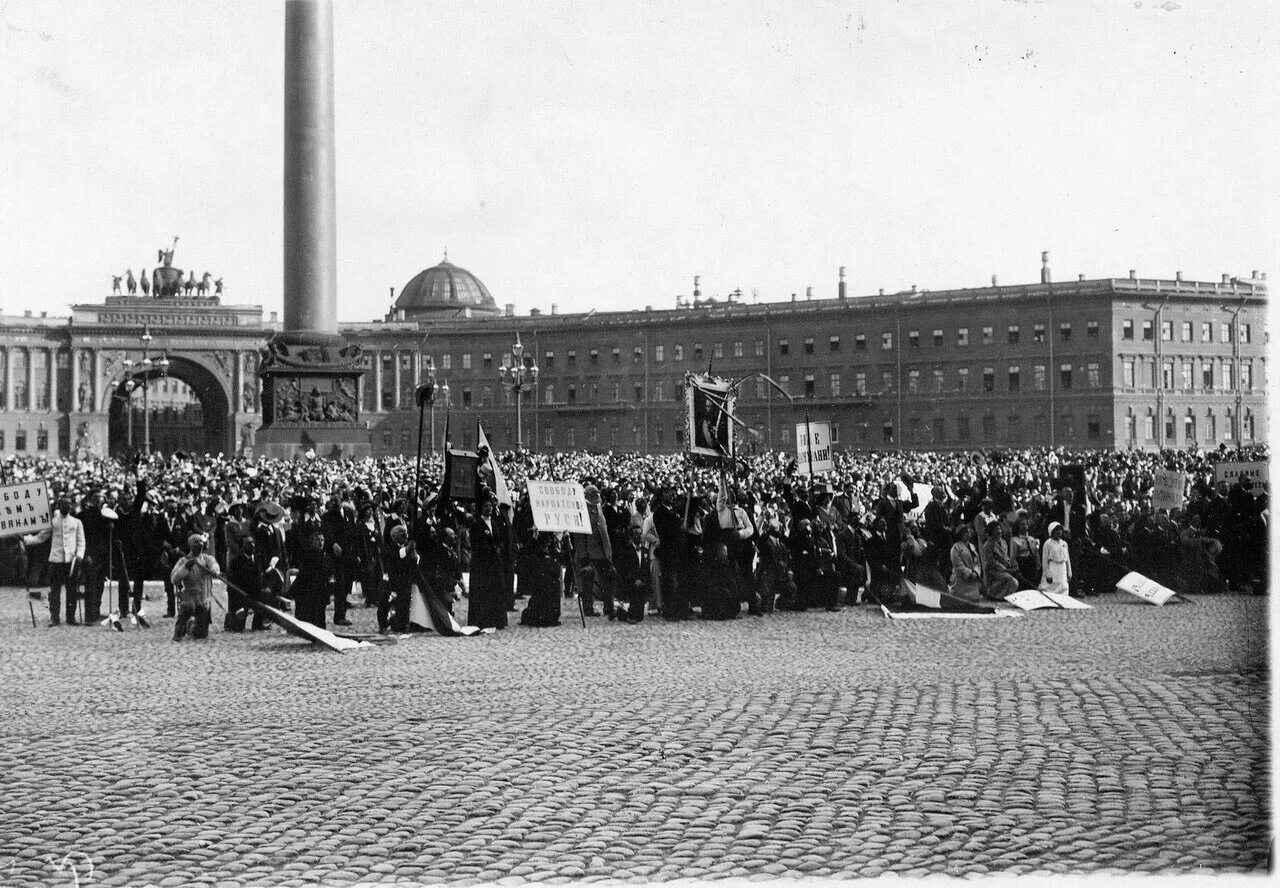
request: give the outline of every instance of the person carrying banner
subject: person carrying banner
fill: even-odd
[[[593,483],[584,486],[584,495],[591,523],[590,534],[572,533],[575,568],[583,610],[585,616],[600,616],[594,609],[594,596],[598,594],[602,602],[604,615],[611,620],[615,617],[613,587],[616,580],[607,525],[601,505],[601,493]]]
[[[176,643],[186,636],[189,622],[195,621],[190,635],[195,639],[207,639],[211,620],[212,580],[222,575],[214,557],[204,551],[205,539],[202,534],[191,534],[187,540],[187,556],[177,559],[169,578],[175,588],[177,608],[173,639]]]
[[[71,501],[66,497],[61,497],[56,500],[50,526],[34,534],[23,537],[23,544],[29,547],[49,543],[48,565],[50,594],[48,605],[50,614],[49,627],[59,626],[61,622],[62,592],[66,592],[65,612],[67,625],[79,625],[76,616],[76,593],[77,571],[84,558],[86,550],[86,540],[82,522],[71,514]]]

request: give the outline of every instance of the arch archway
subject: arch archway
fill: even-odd
[[[151,451],[167,453],[176,450],[214,453],[230,451],[230,405],[224,384],[212,370],[194,359],[169,353],[169,365],[164,375],[157,369],[127,374],[118,381],[110,395],[108,429],[109,453],[118,456],[144,449],[146,423],[143,417],[143,381],[145,377],[148,390],[146,399],[150,410]],[[166,382],[180,382],[187,391],[165,391]]]

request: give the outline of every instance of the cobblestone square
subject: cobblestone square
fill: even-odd
[[[1158,608],[1118,594],[1092,600],[1094,611],[1034,613],[1021,619],[893,622],[869,607],[718,622],[619,624],[591,618],[584,632],[569,601],[560,628],[508,630],[472,640],[425,635],[340,656],[277,632],[227,636],[217,614],[210,641],[171,642],[172,620],[157,619],[151,631],[64,627],[32,628],[24,589],[0,589],[4,800],[0,808],[0,883],[13,885],[266,885],[708,879],[951,874],[1260,872],[1266,863],[1269,828],[1267,600],[1229,595]],[[358,609],[356,630],[372,628],[373,611]]]

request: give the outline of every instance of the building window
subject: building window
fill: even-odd
[[[1072,340],[1072,324],[1069,322],[1064,322],[1060,324],[1060,340],[1064,342]]]
[[[919,348],[920,344],[920,334],[918,330],[911,330],[908,334],[908,343],[910,348]]]
[[[1213,326],[1212,322],[1201,322],[1200,327],[1200,342],[1213,342]]]
[[[1192,408],[1188,408],[1187,413],[1184,417],[1184,442],[1190,443],[1197,440],[1196,431],[1196,422]]]
[[[837,334],[833,336],[829,337],[829,352],[835,353],[840,351],[840,338]]]
[[[815,395],[815,377],[811,374],[807,374],[804,379],[804,398],[813,398]]]
[[[1251,325],[1247,324],[1243,324],[1239,326],[1240,334],[1239,340],[1241,344],[1249,344],[1251,341]]]
[[[733,347],[733,356],[736,358],[742,358],[744,355],[744,346],[742,340],[735,340]]]
[[[1098,363],[1091,362],[1086,365],[1087,379],[1087,384],[1089,388],[1100,388],[1100,368]]]
[[[1008,344],[1015,345],[1019,344],[1020,338],[1020,329],[1019,325],[1010,325],[1007,329],[1007,338]]]
[[[482,364],[485,369],[492,369],[492,353],[483,353],[482,358]]]
[[[614,381],[612,389],[612,401],[616,403],[621,403],[620,386],[620,382]]]
[[[1216,439],[1216,417],[1212,409],[1208,409],[1206,417],[1206,440],[1213,443]]]
[[[1212,391],[1214,387],[1213,380],[1214,376],[1213,371],[1213,365],[1209,360],[1202,363],[1202,388],[1206,391]]]
[[[713,356],[715,359],[719,359],[723,357],[723,346],[721,342],[716,342],[713,347]]]
[[[995,420],[994,416],[988,414],[982,417],[982,433],[984,441],[989,442],[993,441],[997,438]]]
[[[942,347],[944,340],[944,332],[940,329],[934,329],[932,334],[933,338],[933,347]]]
[[[857,372],[855,375],[855,391],[857,395],[864,396],[867,394],[866,383],[867,378],[865,372]]]
[[[1086,334],[1088,338],[1097,340],[1099,337],[1099,323],[1095,320],[1090,320],[1086,322]]]
[[[36,444],[37,451],[47,451],[49,448],[49,438],[48,431],[43,425],[37,429]]]
[[[884,444],[891,445],[894,443],[894,430],[892,422],[885,422],[882,427],[882,439]]]
[[[840,397],[841,391],[841,377],[839,372],[833,372],[829,374],[830,393],[831,397],[836,398]]]
[[[923,438],[921,432],[921,423],[919,417],[913,416],[908,419],[908,429],[907,440],[911,443],[923,443]]]
[[[1161,340],[1167,342],[1173,341],[1173,321],[1162,321],[1160,329],[1161,331]]]
[[[1173,388],[1174,368],[1173,361],[1169,360],[1164,362],[1162,367],[1161,386],[1162,389],[1169,390]]]
[[[569,350],[567,353],[567,357],[566,362],[568,367],[576,367],[576,350]]]
[[[944,389],[944,371],[940,368],[934,368],[933,373],[933,391],[936,393],[941,393]]]
[[[1251,409],[1246,409],[1244,419],[1242,426],[1242,440],[1255,441],[1255,420],[1254,415]]]
[[[15,451],[24,452],[27,450],[27,437],[25,429],[18,428],[15,433]]]
[[[471,353],[464,353],[462,356],[462,370],[467,371],[472,370],[472,357]]]
[[[658,403],[663,402],[664,398],[663,384],[660,381],[654,384],[652,401]]]
[[[482,402],[483,406],[492,406],[493,402],[492,391],[492,386],[485,386],[483,390],[483,400]]]
[[[589,361],[592,366],[598,366],[599,360],[599,349],[591,349],[589,353]]]
[[[703,355],[703,346],[701,342],[694,342],[694,360],[697,362],[701,362]]]
[[[970,436],[969,421],[969,416],[961,414],[957,419],[956,428],[957,440],[963,442],[968,441]]]
[[[555,387],[554,383],[545,383],[544,393],[545,403],[552,404],[555,402]]]
[[[1220,324],[1220,342],[1227,344],[1233,342],[1232,327],[1230,323],[1224,322]]]
[[[785,338],[778,339],[779,355],[785,356],[789,354],[789,340]]]
[[[571,448],[576,446],[576,428],[573,426],[569,426],[567,430],[567,446]]]
[[[1234,369],[1232,364],[1225,362],[1222,366],[1222,372],[1223,390],[1228,391],[1234,390]]]
[[[855,350],[866,350],[867,344],[865,334],[857,334],[855,337]]]
[[[1125,359],[1122,363],[1122,385],[1126,388],[1135,388],[1135,361],[1132,359]]]
[[[994,392],[995,388],[994,379],[994,369],[990,367],[983,368],[983,392]]]
[[[1018,414],[1010,414],[1007,418],[1008,437],[1011,442],[1019,442],[1022,438],[1022,429],[1021,416]]]
[[[462,406],[469,407],[472,405],[472,391],[469,387],[462,390]]]
[[[684,349],[682,344],[678,343],[673,346],[673,360],[678,361],[684,361]]]
[[[1166,412],[1165,421],[1165,443],[1171,445],[1176,443],[1176,422],[1175,415],[1172,408],[1168,408]]]
[[[814,341],[812,337],[807,337],[804,341],[804,353],[811,356],[814,352]]]
[[[1035,390],[1040,391],[1044,391],[1046,387],[1047,377],[1047,370],[1046,365],[1040,365],[1038,364],[1033,366],[1033,385]]]
[[[568,404],[576,404],[576,386],[572,384],[568,384],[566,390],[566,400]]]
[[[957,346],[967,346],[969,342],[968,329],[967,327],[962,327],[957,330]]]
[[[1134,321],[1131,319],[1125,319],[1122,323],[1121,336],[1122,340],[1133,340],[1134,336]]]
[[[920,371],[917,369],[913,369],[908,372],[908,392],[914,394],[919,392],[920,380]]]
[[[544,359],[544,368],[550,369],[555,367],[555,352],[550,350],[545,352]]]
[[[1243,361],[1240,366],[1240,385],[1243,390],[1248,391],[1253,391],[1253,386],[1252,361]]]
[[[1144,417],[1144,440],[1152,443],[1155,439],[1155,417],[1153,408],[1148,408],[1148,412]]]
[[[552,426],[546,426],[543,431],[543,442],[545,447],[552,447],[554,443],[554,434]]]
[[[1193,323],[1189,321],[1185,321],[1180,323],[1180,338],[1182,342],[1189,342],[1193,341]]]
[[[683,382],[679,379],[672,380],[672,400],[679,400],[683,394]]]
[[[655,345],[654,350],[654,361],[661,364],[665,359],[665,349],[663,345]]]
[[[1086,427],[1087,439],[1091,441],[1097,441],[1101,439],[1101,427],[1099,415],[1094,414],[1088,414],[1086,422]]]
[[[893,392],[895,383],[893,371],[886,370],[881,372],[881,392]]]
[[[763,340],[758,339],[754,341],[754,355],[757,357],[763,357],[764,353],[764,344]]]
[[[764,400],[766,396],[765,387],[765,382],[763,378],[757,377],[755,381],[755,396],[757,400]]]
[[[839,422],[830,422],[830,439],[829,443],[834,444],[840,444],[840,426]]]
[[[1065,363],[1060,365],[1060,387],[1064,390],[1069,390],[1072,386],[1072,364]]]
[[[1149,320],[1144,320],[1142,323],[1142,337],[1143,341],[1154,341],[1154,332],[1153,321]]]
[[[1183,361],[1181,367],[1181,384],[1184,391],[1189,391],[1193,389],[1193,376],[1194,366],[1191,361]]]
[[[621,361],[620,356],[620,348],[614,347],[611,351],[612,362],[614,366],[620,365]]]
[[[1045,341],[1046,329],[1044,324],[1033,324],[1033,341],[1036,343],[1042,343]]]
[[[984,326],[982,329],[982,339],[983,345],[989,345],[993,344],[993,327],[989,326]]]
[[[644,391],[642,383],[635,383],[633,387],[634,391],[634,399],[635,403],[643,403],[644,397]]]
[[[884,332],[882,335],[882,350],[892,350],[893,346],[893,334],[890,332]]]
[[[653,443],[657,446],[661,447],[663,443],[663,438],[664,432],[662,423],[656,423],[652,428]]]
[[[1008,369],[1008,389],[1011,393],[1020,391],[1020,368],[1016,366],[1010,366]]]
[[[786,393],[790,394],[789,375],[785,374],[778,377],[778,383],[780,388]]]
[[[968,391],[968,386],[969,368],[958,368],[958,391],[962,393]]]

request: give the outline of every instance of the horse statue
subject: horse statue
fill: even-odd
[[[155,268],[153,272],[153,286],[154,294],[157,298],[174,297],[180,295],[183,285],[181,269],[172,267],[173,255],[176,249],[176,244],[179,238],[175,236],[173,248],[166,250],[162,249],[158,250],[158,261],[162,263],[162,267]]]
[[[207,270],[203,275],[201,279],[196,285],[196,290],[197,296],[206,297],[209,293],[212,276]]]
[[[186,297],[190,297],[195,286],[195,280],[194,271],[190,271],[188,277],[182,285],[182,288]]]
[[[139,281],[142,291],[144,297],[149,297],[151,290],[151,282],[149,277],[145,268],[144,268],[141,273]]]
[[[137,282],[131,268],[126,271],[126,281],[125,281],[127,292],[129,296],[135,296],[137,291]]]

